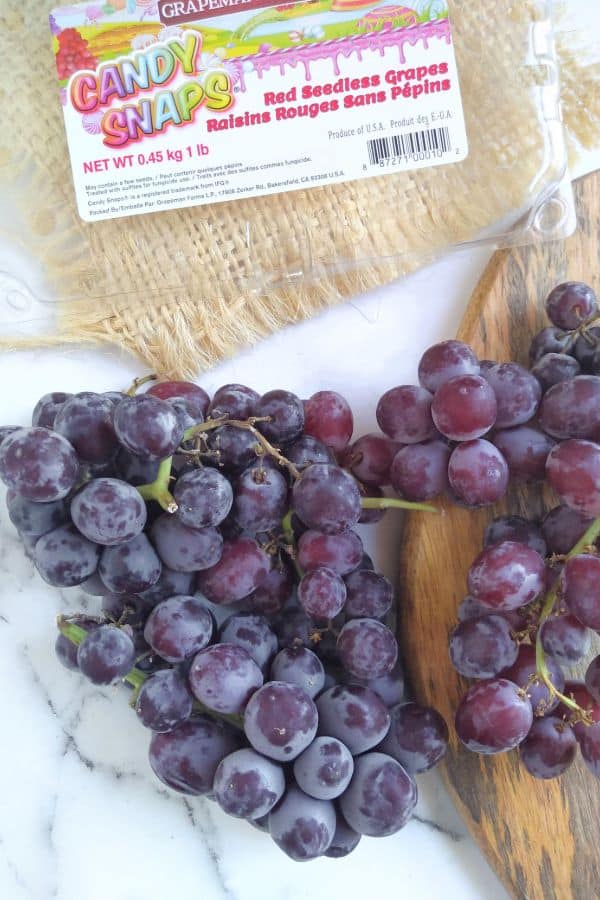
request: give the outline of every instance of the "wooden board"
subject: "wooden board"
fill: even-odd
[[[408,516],[401,553],[400,591],[401,637],[408,672],[418,700],[435,705],[450,723],[452,743],[442,771],[451,796],[492,865],[512,895],[520,900],[593,900],[600,896],[600,781],[591,777],[580,760],[561,778],[547,783],[532,779],[519,763],[517,752],[489,758],[473,755],[459,745],[452,726],[456,706],[467,685],[450,666],[447,647],[448,633],[456,623],[456,607],[466,593],[466,571],[481,548],[484,528],[493,516],[507,512],[540,515],[547,506],[540,489],[512,490],[505,503],[473,513],[445,503],[443,516],[416,514]],[[600,172],[576,184],[579,221],[578,234],[565,242],[495,253],[471,301],[458,337],[472,345],[481,358],[526,362],[531,337],[548,323],[543,310],[543,299],[555,284],[568,279],[587,281],[600,289]]]

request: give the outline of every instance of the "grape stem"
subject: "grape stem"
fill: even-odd
[[[177,504],[169,489],[171,477],[172,457],[169,457],[160,463],[157,476],[154,482],[136,487],[138,491],[145,501],[154,500],[167,512],[172,514],[176,512],[178,508]]]
[[[396,498],[384,497],[362,497],[360,506],[364,509],[381,509],[385,510],[391,508],[426,512],[439,513],[440,511],[437,507],[427,504],[408,501]]]
[[[145,376],[136,378],[132,383],[130,387],[124,392],[128,396],[134,397],[140,387],[149,382],[158,380],[158,376],[155,374],[150,374]]]
[[[551,616],[555,606],[561,581],[560,574],[547,594],[543,605],[539,619],[538,633],[536,639],[536,668],[539,676],[552,695],[558,698],[561,703],[578,714],[581,720],[588,724],[592,723],[591,716],[576,703],[572,698],[568,697],[557,690],[551,679],[546,660],[545,652],[542,644],[541,627],[546,620]],[[593,545],[600,535],[600,517],[593,522],[585,533],[563,559],[567,560],[584,552],[587,547]]]
[[[297,559],[297,551],[295,536],[293,530],[292,523],[293,509],[290,509],[283,518],[281,522],[281,529],[285,543],[285,549],[289,556],[294,566],[294,568],[299,579],[302,579],[304,573]]]

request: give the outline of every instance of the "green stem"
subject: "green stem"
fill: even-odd
[[[386,509],[391,508],[425,512],[440,513],[439,509],[432,505],[408,501],[395,498],[386,497],[378,498],[365,497],[361,499],[361,507],[365,509]]]
[[[138,486],[137,490],[145,501],[154,500],[159,503],[164,510],[170,513],[175,513],[178,507],[176,502],[169,489],[171,477],[172,457],[169,457],[160,463],[159,469],[155,481],[149,484]]]
[[[125,392],[127,396],[135,396],[135,395],[140,387],[149,382],[158,380],[158,376],[155,374],[150,374],[145,376],[134,379],[133,383],[131,385]]]
[[[292,524],[293,509],[290,509],[281,521],[281,528],[285,542],[287,546],[289,555],[299,580],[304,576],[304,572],[297,560],[295,535],[293,531]]]

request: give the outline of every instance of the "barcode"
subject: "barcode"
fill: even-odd
[[[447,126],[405,134],[396,134],[389,137],[376,138],[367,142],[369,160],[372,165],[378,165],[381,161],[396,157],[417,155],[433,151],[447,152],[451,150],[450,132]]]

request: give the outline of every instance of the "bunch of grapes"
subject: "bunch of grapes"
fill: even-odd
[[[91,52],[88,43],[76,28],[67,28],[57,32],[58,49],[56,56],[56,64],[59,80],[65,80],[78,71],[86,69],[94,70],[98,62]]]
[[[600,554],[600,326],[593,324],[599,313],[594,292],[582,283],[566,283],[555,288],[546,299],[546,309],[552,324],[533,338],[530,354],[533,372],[543,392],[535,422],[494,434],[493,441],[506,455],[512,473],[524,482],[546,479],[561,501],[539,523],[511,515],[494,519],[486,531],[483,550],[469,569],[467,584],[469,593],[458,608],[459,623],[450,636],[450,656],[459,674],[477,681],[465,694],[456,713],[457,735],[468,748],[481,754],[495,754],[518,748],[524,766],[535,778],[548,779],[561,775],[574,761],[578,744],[590,772],[600,776],[600,656],[591,660],[583,681],[567,679],[563,670],[579,665],[589,654],[593,632],[600,633]]]
[[[260,395],[243,385],[225,385],[210,399],[201,387],[188,382],[162,382],[139,394],[140,383],[126,393],[48,393],[35,406],[31,427],[0,430],[0,476],[6,484],[8,511],[41,578],[58,588],[78,587],[98,600],[99,612],[59,617],[56,651],[61,662],[100,686],[123,682],[133,688],[135,713],[151,733],[149,759],[155,775],[176,792],[212,797],[225,811],[264,829],[293,860],[347,855],[363,835],[384,836],[404,826],[417,802],[416,774],[432,767],[444,754],[449,734],[437,711],[406,701],[396,639],[388,624],[392,603],[392,584],[375,570],[354,527],[382,516],[386,503],[411,508],[407,501],[381,497],[396,445],[383,435],[368,439],[363,453],[349,447],[353,429],[352,411],[342,396],[325,390],[304,401],[282,389]],[[364,482],[338,463],[347,452],[366,477]]]

